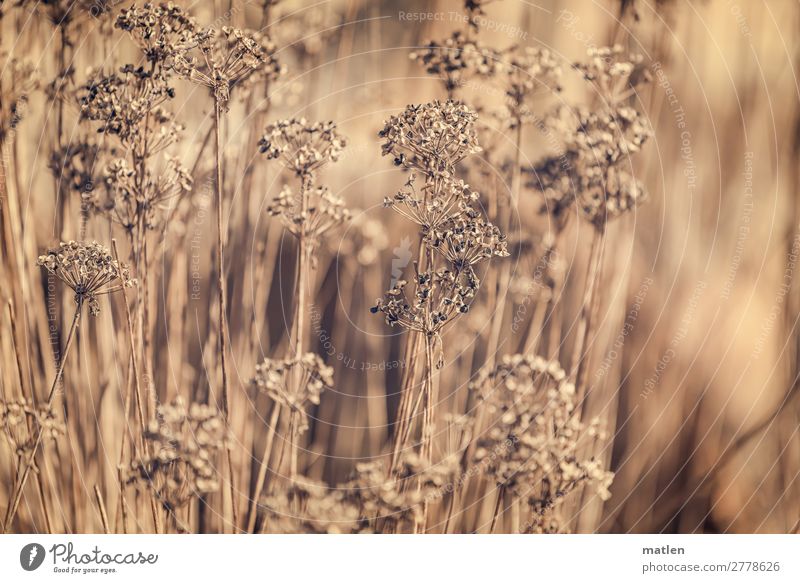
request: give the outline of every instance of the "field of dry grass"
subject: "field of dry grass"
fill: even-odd
[[[94,0],[6,0],[0,3],[0,514],[4,532],[91,533],[306,533],[797,532],[800,528],[800,333],[800,287],[795,276],[800,248],[800,100],[797,4],[788,1],[514,0],[365,1],[228,0],[150,4]]]

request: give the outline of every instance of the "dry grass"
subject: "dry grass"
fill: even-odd
[[[290,0],[159,5],[55,0],[1,5],[0,147],[0,300],[0,498],[4,532],[548,533],[553,532],[796,532],[800,524],[797,393],[800,301],[794,279],[798,251],[797,136],[800,121],[789,24],[800,16],[795,6],[687,6],[623,1],[590,8],[585,3],[447,2],[397,8],[388,2],[336,1],[312,8]]]

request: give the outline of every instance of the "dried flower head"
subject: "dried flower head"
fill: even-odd
[[[303,118],[292,118],[269,125],[259,143],[260,152],[268,159],[278,159],[299,177],[309,177],[328,162],[336,162],[347,144],[346,140],[337,130],[336,125],[333,121],[310,124]]]
[[[365,532],[359,508],[349,498],[343,489],[333,488],[324,483],[315,481],[305,477],[298,477],[288,488],[264,497],[259,506],[265,514],[269,532],[283,534],[347,534]]]
[[[650,127],[642,113],[628,103],[635,94],[636,87],[648,79],[646,74],[636,75],[638,59],[624,60],[621,47],[590,50],[590,61],[575,66],[600,93],[601,99],[597,109],[559,107],[545,122],[545,130],[560,137],[563,145],[559,154],[547,157],[529,171],[533,176],[530,186],[544,193],[546,211],[561,217],[575,200],[580,211],[597,229],[602,229],[608,221],[629,211],[645,198],[644,188],[633,176],[631,156],[637,153],[652,134]]]
[[[31,63],[15,58],[9,58],[6,53],[0,51],[0,66],[2,66],[3,74],[0,78],[0,144],[4,144],[8,138],[12,137],[18,125],[25,115],[30,93],[37,88],[36,70]]]
[[[104,171],[104,182],[108,197],[106,201],[97,204],[96,210],[105,214],[130,232],[141,226],[147,229],[153,229],[157,227],[159,219],[159,212],[169,208],[172,199],[185,194],[191,191],[193,181],[189,172],[176,157],[165,156],[164,168],[158,176],[153,176],[149,168],[145,168],[144,175],[137,175],[124,158],[115,159],[107,165]]]
[[[455,166],[469,154],[480,152],[475,125],[477,114],[464,104],[448,100],[444,102],[436,101],[421,105],[410,105],[399,115],[390,117],[378,135],[385,140],[382,145],[382,155],[392,155],[396,165],[419,170],[427,176],[449,178],[453,177]]]
[[[152,155],[171,144],[177,129],[173,127],[172,116],[159,106],[169,99],[174,98],[174,91],[167,83],[167,79],[163,74],[146,71],[141,67],[126,64],[115,74],[97,77],[86,84],[80,99],[83,118],[102,123],[97,132],[116,135],[123,144],[136,150],[139,155]],[[159,127],[159,132],[150,130]]]
[[[354,478],[346,485],[348,496],[361,510],[362,516],[366,523],[375,530],[385,532],[411,532],[413,528],[421,519],[425,502],[441,498],[448,484],[452,484],[457,467],[455,460],[451,458],[435,465],[429,463],[417,453],[409,451],[402,453],[396,472],[390,472],[388,466],[381,461],[375,461],[357,464]]]
[[[499,69],[498,56],[490,49],[473,40],[468,39],[462,31],[455,31],[451,36],[441,42],[431,41],[422,49],[411,53],[410,58],[425,67],[427,73],[440,77],[449,96],[457,89],[465,85],[470,79],[478,77],[490,77],[497,73]]]
[[[412,173],[404,187],[391,197],[385,197],[383,203],[384,208],[390,208],[422,228],[423,232],[427,232],[438,227],[444,221],[458,213],[469,213],[473,210],[470,205],[479,200],[479,194],[463,181],[446,178],[433,182],[428,181],[418,191],[416,184],[416,175]]]
[[[326,233],[349,219],[350,213],[341,197],[333,193],[325,186],[308,189],[306,193],[307,198],[305,210],[299,196],[295,196],[289,186],[285,185],[279,194],[266,209],[269,216],[279,216],[287,229],[294,235],[299,237],[302,233],[316,243]]]
[[[618,103],[634,95],[638,86],[650,80],[649,72],[641,66],[642,58],[639,54],[626,54],[623,48],[618,44],[611,47],[593,47],[587,50],[588,60],[573,64],[574,68],[582,74],[583,78],[594,86],[599,95],[611,105]]]
[[[426,240],[427,245],[437,250],[458,270],[474,266],[481,261],[489,259],[494,256],[501,257],[509,256],[505,237],[495,225],[488,221],[477,211],[473,209],[468,209],[456,215],[449,217],[427,233]]]
[[[470,388],[478,391],[487,408],[490,427],[479,437],[473,460],[506,491],[527,501],[537,519],[534,530],[553,517],[555,511],[569,493],[584,484],[591,485],[603,500],[609,498],[608,488],[614,475],[604,470],[596,459],[582,457],[580,446],[583,440],[604,439],[596,423],[585,426],[575,413],[577,396],[574,385],[568,381],[566,373],[557,363],[526,355],[506,355],[495,368],[481,371]]]
[[[546,94],[557,93],[561,91],[560,81],[562,72],[559,61],[548,49],[539,47],[524,47],[514,46],[503,53],[502,60],[502,70],[504,74],[504,85],[507,97],[508,121],[511,129],[515,128],[517,124],[533,123],[536,119],[530,109],[528,103],[539,94]]]
[[[52,409],[44,405],[35,406],[27,400],[0,400],[0,435],[8,440],[10,446],[18,457],[29,456],[35,450],[38,433],[41,427],[42,439],[48,439],[55,440],[65,433],[64,423],[57,419]]]
[[[79,307],[85,302],[89,305],[91,315],[99,315],[99,303],[96,296],[112,293],[134,285],[136,281],[130,277],[128,266],[113,258],[109,250],[101,244],[94,242],[89,243],[71,241],[60,243],[59,247],[49,251],[38,258],[38,265],[57,277],[75,292],[75,300]]]
[[[218,31],[212,30],[203,32],[195,50],[176,53],[172,66],[177,73],[191,81],[210,89],[216,101],[220,106],[227,107],[233,89],[257,72],[266,75],[278,76],[283,70],[274,58],[275,46],[264,34],[230,27],[223,27]]]
[[[158,406],[157,418],[150,422],[144,436],[153,455],[132,462],[127,474],[127,482],[146,486],[154,491],[163,507],[169,511],[179,508],[196,496],[218,491],[219,481],[214,463],[215,456],[226,444],[227,430],[221,413],[215,408],[204,404],[192,403],[188,408],[183,400],[179,399],[172,403]]]
[[[140,7],[135,5],[120,11],[115,23],[116,28],[127,32],[140,48],[149,62],[158,65],[170,65],[175,57],[193,49],[204,40],[207,33],[199,29],[195,20],[182,9],[170,2],[157,4],[147,3]]]
[[[319,355],[312,353],[306,353],[299,358],[275,359],[266,358],[262,363],[256,366],[255,374],[251,381],[251,386],[270,397],[273,401],[286,407],[291,411],[299,414],[300,424],[298,430],[303,433],[308,427],[308,419],[307,408],[311,405],[319,405],[322,391],[333,387],[333,369],[325,364]]]
[[[390,326],[398,325],[406,329],[426,334],[428,336],[438,336],[444,327],[459,314],[468,312],[480,284],[480,279],[469,265],[457,271],[445,268],[416,274],[413,291],[406,292],[409,282],[405,280],[398,280],[370,310],[374,313],[381,312]]]

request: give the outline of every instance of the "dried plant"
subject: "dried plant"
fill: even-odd
[[[13,137],[19,124],[25,115],[30,93],[36,89],[38,82],[33,65],[26,61],[11,57],[6,52],[0,52],[0,58],[3,74],[0,78],[0,146],[4,146],[9,139]]]
[[[3,437],[7,439],[11,448],[19,460],[32,456],[33,451],[37,448],[38,432],[42,433],[41,440],[57,440],[66,433],[64,425],[49,407],[37,406],[26,400],[14,400],[10,401],[2,400],[0,404],[0,425]]]
[[[291,358],[283,360],[266,359],[256,367],[256,371],[251,383],[257,390],[269,396],[272,401],[286,408],[293,415],[295,430],[298,434],[306,431],[308,427],[307,406],[319,404],[322,391],[333,387],[333,369],[325,364],[318,354],[307,353],[298,358]],[[294,370],[299,371],[300,381],[296,383],[290,382],[290,376]]]
[[[432,462],[437,395],[434,371],[443,365],[440,345],[442,329],[459,315],[467,313],[481,283],[474,266],[479,262],[494,256],[503,257],[507,255],[505,240],[499,230],[481,217],[481,212],[469,205],[478,197],[470,187],[455,177],[456,166],[469,155],[480,151],[474,126],[478,115],[463,104],[448,100],[444,103],[436,102],[418,106],[409,106],[399,115],[390,118],[381,132],[383,155],[392,155],[396,165],[419,172],[425,179],[419,195],[416,191],[413,176],[398,194],[385,200],[384,205],[394,209],[420,226],[420,254],[411,287],[407,292],[408,280],[399,280],[372,309],[373,313],[383,312],[389,325],[399,325],[414,333],[406,346],[406,356],[414,355],[419,336],[425,342],[424,383],[420,393],[423,408],[422,439],[422,456]],[[416,371],[410,366],[406,372],[392,457],[396,465],[411,435],[411,422],[415,412],[411,387]]]
[[[558,517],[558,510],[569,494],[586,484],[591,485],[602,499],[608,499],[613,474],[604,470],[600,462],[593,458],[582,458],[582,452],[587,440],[605,439],[597,420],[587,425],[582,423],[576,413],[577,398],[575,386],[567,380],[567,375],[557,363],[526,355],[517,354],[504,357],[494,369],[481,371],[471,387],[480,392],[492,422],[477,443],[473,462],[498,485],[498,502],[509,493],[514,504],[521,500],[526,503],[531,514],[528,530],[539,532],[552,530],[557,523],[559,533],[569,526]]]
[[[323,483],[304,478],[298,478],[286,490],[274,493],[263,498],[259,506],[265,512],[266,518],[265,526],[270,532],[288,534],[349,534],[366,532],[363,526],[359,507],[348,499],[347,492],[342,489],[332,488]]]
[[[799,250],[794,182],[800,149],[773,147],[794,141],[798,112],[785,100],[765,100],[755,80],[785,97],[790,67],[731,67],[743,107],[730,109],[717,91],[698,92],[674,47],[693,27],[668,38],[628,0],[608,24],[583,5],[548,12],[486,0],[466,0],[439,20],[378,17],[379,8],[356,0],[311,8],[277,0],[259,0],[255,6],[88,0],[0,1],[0,304],[0,501],[5,532],[208,533],[537,533],[686,530],[797,531],[795,418],[798,371],[796,317],[800,304],[791,276]],[[757,338],[731,333],[722,368],[702,334],[720,332],[707,306],[719,272],[728,272],[726,294],[758,279],[760,293],[747,295],[749,318],[776,306]],[[594,48],[574,65],[561,57],[579,37],[578,18],[617,46]],[[750,174],[775,182],[778,214],[750,212]],[[750,238],[778,228],[786,265],[763,262]],[[744,391],[719,390],[738,380],[737,362],[748,363],[740,382],[769,379],[755,409]],[[775,122],[769,135],[743,128],[767,112]],[[659,129],[659,164],[649,164],[650,121]],[[549,25],[560,29],[551,47],[534,40]],[[716,161],[717,141],[724,146],[721,173],[700,171]],[[775,24],[742,6],[748,25]],[[739,35],[713,38],[727,55]],[[701,270],[704,276],[687,308],[682,303]],[[702,83],[716,83],[720,71],[706,66]],[[745,173],[729,172],[744,147]],[[647,63],[624,47],[647,46]],[[654,281],[669,282],[669,294],[650,291]],[[727,248],[735,253],[730,266],[718,263]],[[402,83],[427,72],[432,83]],[[786,276],[776,296],[767,282]],[[736,292],[725,300],[736,313]]]
[[[127,472],[127,482],[139,484],[155,492],[156,497],[166,512],[173,514],[194,498],[219,490],[219,476],[214,461],[218,453],[225,445],[227,438],[226,425],[217,408],[193,402],[188,406],[180,399],[172,403],[158,406],[157,418],[150,422],[144,435],[145,442],[152,453],[145,458],[134,460]]]
[[[220,342],[220,369],[222,377],[222,411],[228,420],[230,399],[228,389],[227,351],[229,342],[226,318],[227,304],[224,257],[225,231],[223,224],[224,185],[223,170],[224,154],[221,135],[221,117],[227,112],[232,90],[258,72],[270,76],[278,76],[282,70],[273,56],[275,47],[265,36],[224,26],[220,31],[209,29],[196,33],[196,37],[182,50],[174,55],[170,65],[173,70],[189,80],[210,90],[214,103],[215,165],[215,177],[217,221],[217,261],[219,317],[218,322]],[[230,480],[233,512],[236,516],[236,506],[233,479]],[[229,455],[229,466],[231,478],[233,474]]]
[[[224,27],[217,31],[209,29],[194,33],[191,40],[181,45],[182,50],[175,50],[172,55],[171,67],[180,75],[199,85],[205,86],[211,91],[217,108],[226,109],[233,89],[255,74],[275,79],[282,74],[283,70],[274,56],[275,46],[268,37],[262,34],[229,27]]]
[[[93,316],[97,316],[100,311],[98,296],[109,294],[133,286],[136,282],[131,277],[128,267],[114,259],[107,248],[96,242],[86,243],[72,241],[61,243],[58,247],[39,257],[38,264],[67,285],[73,291],[78,315],[82,305],[86,304]]]
[[[71,347],[80,321],[83,304],[88,305],[91,315],[97,316],[100,310],[98,296],[110,294],[131,287],[135,284],[126,265],[113,258],[108,249],[96,242],[86,243],[72,241],[60,243],[59,247],[39,257],[38,264],[69,287],[74,293],[76,307],[63,352],[52,383],[45,406],[47,410],[51,409],[61,379],[65,363]],[[43,424],[39,424],[33,444],[17,477],[4,522],[4,532],[7,532],[15,515],[36,454],[47,427]]]
[[[495,52],[481,44],[476,40],[471,40],[465,32],[456,31],[442,42],[432,41],[428,42],[424,49],[410,54],[410,58],[425,67],[426,73],[440,77],[449,98],[453,98],[456,91],[464,86],[473,79],[488,78],[497,73],[500,67],[499,57]]]

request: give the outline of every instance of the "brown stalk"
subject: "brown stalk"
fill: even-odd
[[[8,506],[3,526],[3,534],[7,533],[16,514],[27,479],[43,436],[43,429],[40,424],[37,429],[36,436],[32,450],[23,464],[22,473],[18,479]],[[79,323],[83,299],[78,295],[77,304],[68,335],[64,351],[50,389],[47,401],[47,409],[51,407],[60,380],[62,375],[69,351],[72,345]]]
[[[227,295],[225,282],[224,257],[223,204],[223,155],[221,139],[221,117],[223,105],[215,92],[215,112],[214,123],[215,145],[216,204],[217,234],[217,251],[216,256],[217,262],[220,345],[220,364],[222,379],[222,393],[223,413],[226,423],[230,428],[228,378],[226,350],[229,344],[226,319],[227,305]],[[232,515],[231,520],[234,533],[238,527],[238,518],[237,501],[231,449],[229,444],[226,449]]]

